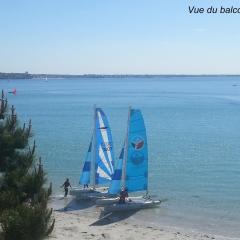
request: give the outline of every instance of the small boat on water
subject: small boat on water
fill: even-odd
[[[9,93],[15,95],[17,94],[17,91],[15,87],[13,90],[8,92]]]
[[[94,128],[92,137],[89,146],[83,167],[79,182],[83,187],[74,188],[70,190],[70,194],[74,196],[78,199],[96,199],[104,197],[109,196],[108,191],[108,186],[112,179],[114,171],[114,159],[113,144],[111,132],[109,124],[106,116],[102,109],[94,107]],[[87,187],[91,183],[91,187]],[[100,188],[96,186],[101,185]]]
[[[146,130],[142,114],[140,110],[130,108],[129,110],[127,126],[127,132],[125,141],[119,158],[118,163],[113,176],[108,193],[113,195],[119,193],[121,189],[126,189],[130,192],[135,192],[146,191],[145,195],[129,197],[124,203],[120,203],[118,198],[113,198],[98,199],[95,204],[105,207],[105,211],[109,212],[118,211],[124,211],[135,210],[154,207],[160,204],[162,202],[159,200],[152,200],[148,195],[148,152]]]

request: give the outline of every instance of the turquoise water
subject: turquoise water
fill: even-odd
[[[35,80],[0,80],[0,87],[7,91],[17,87],[17,96],[8,95],[9,103],[14,104],[22,121],[31,118],[37,146],[37,151],[42,157],[49,180],[53,182],[55,195],[62,191],[59,187],[65,178],[69,177],[73,185],[77,185],[82,163],[87,150],[92,130],[93,116],[93,103],[103,108],[109,119],[111,125],[114,142],[115,154],[118,156],[126,130],[127,113],[129,105],[142,110],[146,122],[149,148],[149,179],[150,193],[169,200],[158,209],[141,212],[137,215],[157,224],[174,224],[186,227],[232,236],[240,236],[238,225],[240,218],[240,153],[239,149],[240,137],[240,77],[156,77],[154,78],[121,78],[49,79],[47,83],[43,79]]]

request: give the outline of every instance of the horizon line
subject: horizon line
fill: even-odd
[[[26,74],[34,76],[48,76],[46,75],[53,76],[240,76],[240,73],[200,73],[196,74],[186,73],[83,73],[79,74],[67,73],[31,73],[27,71],[23,72],[0,72],[0,74]]]

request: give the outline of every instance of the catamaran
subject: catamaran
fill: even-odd
[[[125,143],[121,151],[117,166],[116,168],[108,191],[109,195],[115,195],[120,192],[121,188],[126,189],[131,192],[147,191],[145,196],[130,197],[129,200],[124,203],[119,203],[117,198],[110,198],[100,199],[96,201],[97,204],[105,206],[105,211],[114,211],[135,210],[145,208],[153,207],[161,203],[160,199],[155,201],[148,197],[148,152],[146,130],[142,114],[139,109],[130,109],[129,110],[127,126],[127,132],[126,136]]]
[[[78,188],[73,188],[70,192],[71,195],[76,196],[77,199],[94,199],[101,198],[108,195],[108,186],[100,187],[95,187],[98,185],[104,185],[109,184],[112,178],[114,171],[114,159],[113,144],[111,132],[109,124],[106,116],[102,109],[94,107],[94,128],[92,137],[89,146],[83,167],[82,172],[79,183],[85,187]],[[87,186],[92,183],[91,187]]]

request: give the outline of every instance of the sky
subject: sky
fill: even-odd
[[[240,0],[37,0],[0,0],[0,72],[16,72],[74,74],[240,74],[240,14],[189,14],[188,7],[193,6],[200,7],[219,6],[229,7],[234,6],[240,8]]]

